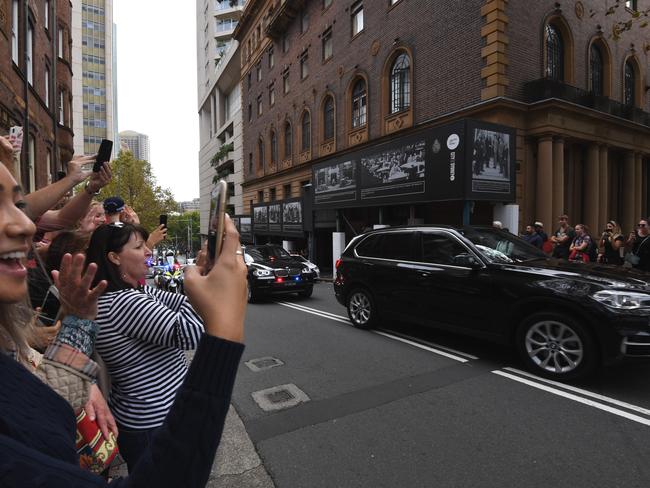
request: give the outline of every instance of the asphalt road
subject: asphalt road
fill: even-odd
[[[249,306],[247,314],[246,348],[232,401],[277,487],[573,487],[650,487],[650,388],[650,363],[616,365],[582,383],[569,385],[555,384],[522,372],[516,356],[509,349],[476,340],[395,322],[382,331],[360,331],[349,325],[344,308],[335,301],[331,284],[318,284],[311,299],[283,298]],[[254,400],[252,393],[286,384],[295,385],[309,399],[290,408],[267,412]],[[267,405],[300,396],[294,390],[292,394],[277,392],[266,397]],[[254,371],[243,362],[264,358],[257,366],[270,366],[270,357],[283,362],[277,366]]]

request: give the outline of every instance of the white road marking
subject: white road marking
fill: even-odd
[[[467,359],[476,360],[480,359],[478,357],[467,353],[450,348],[449,347],[427,341],[423,341],[415,340],[420,344],[432,347],[436,349],[440,349],[447,352],[466,358]],[[383,329],[377,329],[380,331],[392,336],[405,339],[416,339],[407,335],[392,333]]]
[[[384,336],[397,341],[402,342],[421,349],[458,361],[463,363],[468,362],[468,359],[440,350],[412,341],[376,330],[372,330],[373,333]]]
[[[499,370],[493,370],[492,373],[527,385],[577,402],[627,419],[650,427],[650,420],[610,406],[572,394],[562,390],[555,388]]]
[[[328,312],[304,306],[299,304],[288,302],[276,302],[276,303],[294,308],[298,308],[307,311],[317,312],[318,313],[336,318],[342,319],[349,323],[349,318],[345,316],[338,315]]]
[[[346,320],[332,316],[326,315],[321,312],[300,307],[296,306],[296,305],[284,302],[275,302],[283,306],[291,308],[299,311],[316,315],[336,321],[348,324],[350,324],[349,320],[345,319]]]
[[[579,394],[585,396],[589,397],[640,413],[646,415],[650,416],[650,410],[642,407],[631,404],[609,397],[586,390],[544,378],[536,376],[530,373],[516,369],[517,368],[506,367],[504,370],[526,376],[534,380],[553,385],[559,388],[565,389]]]

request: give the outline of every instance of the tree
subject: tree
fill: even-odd
[[[232,143],[223,144],[218,151],[212,158],[210,162],[211,166],[216,170],[216,174],[213,178],[213,183],[217,183],[218,180],[226,177],[234,172],[234,167],[230,167],[219,169],[219,167],[225,159],[229,152],[233,151],[235,145],[231,142]]]
[[[167,246],[183,253],[191,249],[194,256],[201,248],[200,233],[200,211],[192,211],[181,214],[173,214],[168,216],[168,227],[167,240],[163,242],[160,246]],[[191,246],[188,246],[188,230],[191,235]]]
[[[119,196],[138,214],[142,226],[150,231],[159,225],[159,215],[175,211],[179,208],[170,190],[160,187],[157,183],[149,162],[135,159],[132,153],[128,151],[120,151],[118,157],[112,161],[111,165],[113,176],[112,180],[100,193],[100,200],[113,196]]]

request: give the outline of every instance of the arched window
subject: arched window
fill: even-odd
[[[559,30],[553,25],[549,23],[545,28],[546,58],[546,77],[559,81],[564,81],[564,42]]]
[[[278,161],[278,150],[277,137],[276,133],[273,129],[271,132],[271,163],[274,164]]]
[[[390,73],[390,114],[400,112],[410,107],[410,59],[406,53],[401,53],[395,60],[392,65]]]
[[[594,43],[592,43],[590,51],[590,84],[591,90],[595,95],[602,96],[604,95],[604,62],[602,52],[600,47]]]
[[[357,128],[366,125],[367,119],[367,97],[366,84],[364,79],[359,79],[355,84],[352,91],[352,128]]]
[[[301,122],[301,153],[309,150],[311,146],[311,124],[310,115],[309,111],[305,110],[302,117]]]
[[[625,63],[624,72],[624,104],[630,106],[635,105],[636,99],[635,93],[636,89],[636,71],[632,62],[629,58]]]
[[[287,120],[284,127],[284,159],[292,157],[292,128],[291,123]]]
[[[323,137],[324,141],[327,141],[333,139],[335,135],[335,110],[333,97],[328,95],[323,105]]]
[[[258,169],[262,169],[264,166],[264,143],[263,139],[260,138],[258,142]]]

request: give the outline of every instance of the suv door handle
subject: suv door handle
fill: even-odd
[[[421,275],[419,276],[426,278],[431,276],[432,274],[433,273],[421,271],[419,274]]]

